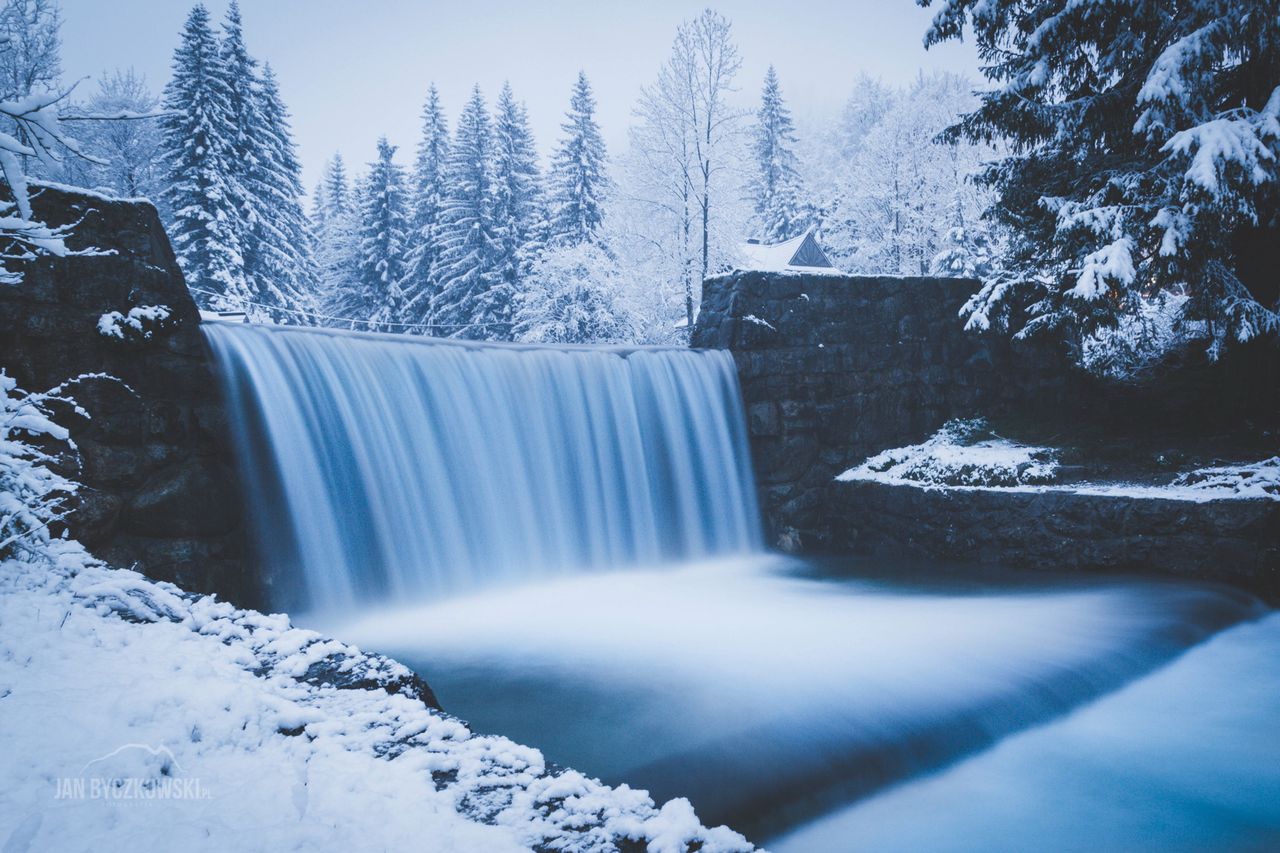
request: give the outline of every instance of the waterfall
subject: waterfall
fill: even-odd
[[[659,348],[535,347],[451,342],[399,336],[213,322],[203,325],[222,379],[245,488],[255,552],[272,584],[272,605],[332,610],[361,601],[435,598],[485,585],[569,572],[651,564],[757,550],[762,538],[733,359],[725,352]]]

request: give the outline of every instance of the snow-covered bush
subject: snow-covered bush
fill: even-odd
[[[15,380],[0,370],[0,559],[20,555],[28,557],[42,555],[41,549],[48,546],[51,538],[50,527],[68,514],[67,502],[75,493],[77,485],[51,469],[57,459],[41,445],[52,443],[75,449],[67,430],[53,421],[47,406],[50,401],[61,398],[61,388],[41,394],[30,394],[19,389]]]
[[[1055,480],[1058,465],[1056,451],[1050,448],[1021,445],[996,436],[982,419],[950,421],[924,443],[884,451],[838,477],[842,480],[868,480],[891,483],[907,482],[938,486],[1008,486],[1042,484]]]
[[[1280,456],[1276,456],[1250,465],[1234,465],[1202,468],[1180,475],[1171,485],[1215,492],[1222,492],[1224,496],[1253,497],[1280,497]]]
[[[591,242],[545,251],[535,263],[526,282],[526,289],[518,296],[513,332],[517,341],[543,343],[610,343],[628,340],[631,326],[626,312],[615,297],[623,290],[623,273],[616,261]]]

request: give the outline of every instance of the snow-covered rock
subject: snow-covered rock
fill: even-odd
[[[1005,486],[1047,483],[1053,481],[1058,466],[1056,451],[1050,448],[1022,445],[994,435],[981,420],[952,420],[923,443],[884,451],[838,476],[838,480],[869,480],[887,483],[907,483],[936,486]]]
[[[835,477],[840,482],[870,482],[926,488],[969,489],[1033,492],[1066,492],[1084,495],[1188,501],[1198,503],[1221,499],[1263,499],[1280,501],[1280,456],[1252,463],[1206,467],[1181,474],[1165,485],[1124,482],[1057,482],[1059,450],[1052,448],[1023,445],[992,434],[983,420],[951,421],[923,443],[884,451]]]
[[[1219,497],[1271,498],[1280,500],[1280,456],[1275,456],[1253,464],[1205,467],[1180,475],[1171,485],[1180,489],[1196,490]]]

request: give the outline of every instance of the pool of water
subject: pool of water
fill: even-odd
[[[562,578],[415,606],[362,610],[352,618],[312,620],[332,635],[397,658],[425,676],[448,711],[487,731],[541,748],[550,761],[650,791],[656,800],[687,796],[707,823],[728,823],[753,839],[783,850],[1124,848],[1171,813],[1205,828],[1201,838],[1235,843],[1274,840],[1275,805],[1263,809],[1253,794],[1206,811],[1195,801],[1196,768],[1233,768],[1234,776],[1211,783],[1222,790],[1255,776],[1274,793],[1280,692],[1280,626],[1252,599],[1223,589],[1132,579],[1022,583],[996,573],[976,581],[868,563],[816,563],[769,557]],[[1235,726],[1220,722],[1165,768],[1159,759],[1177,732],[1195,733],[1204,720],[1193,701],[1210,695],[1251,712]],[[1233,635],[1271,625],[1245,643],[1260,662],[1241,650],[1160,683]],[[1141,803],[1153,804],[1150,818],[1128,818]],[[1107,794],[1145,785],[1141,797]]]

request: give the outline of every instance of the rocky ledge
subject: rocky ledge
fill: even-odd
[[[217,592],[242,604],[260,604],[256,586],[246,572],[237,482],[224,441],[225,410],[199,326],[199,316],[154,207],[149,202],[117,200],[35,184],[31,200],[38,216],[51,225],[76,224],[67,244],[75,250],[95,249],[95,254],[61,258],[44,256],[24,264],[22,283],[0,288],[0,367],[29,391],[42,391],[68,382],[67,391],[90,416],[86,419],[68,408],[56,413],[77,446],[78,456],[66,459],[66,475],[82,484],[76,512],[69,518],[70,533],[110,564],[135,567],[152,578],[176,582],[193,592]]]
[[[859,481],[831,481],[824,500],[823,534],[833,551],[889,555],[909,554],[926,558],[1002,564],[1006,567],[1068,572],[1095,571],[1144,573],[1228,583],[1250,590],[1272,603],[1280,603],[1280,501],[1265,499],[1228,499],[1201,501],[1087,494],[1058,489],[938,488]]]

